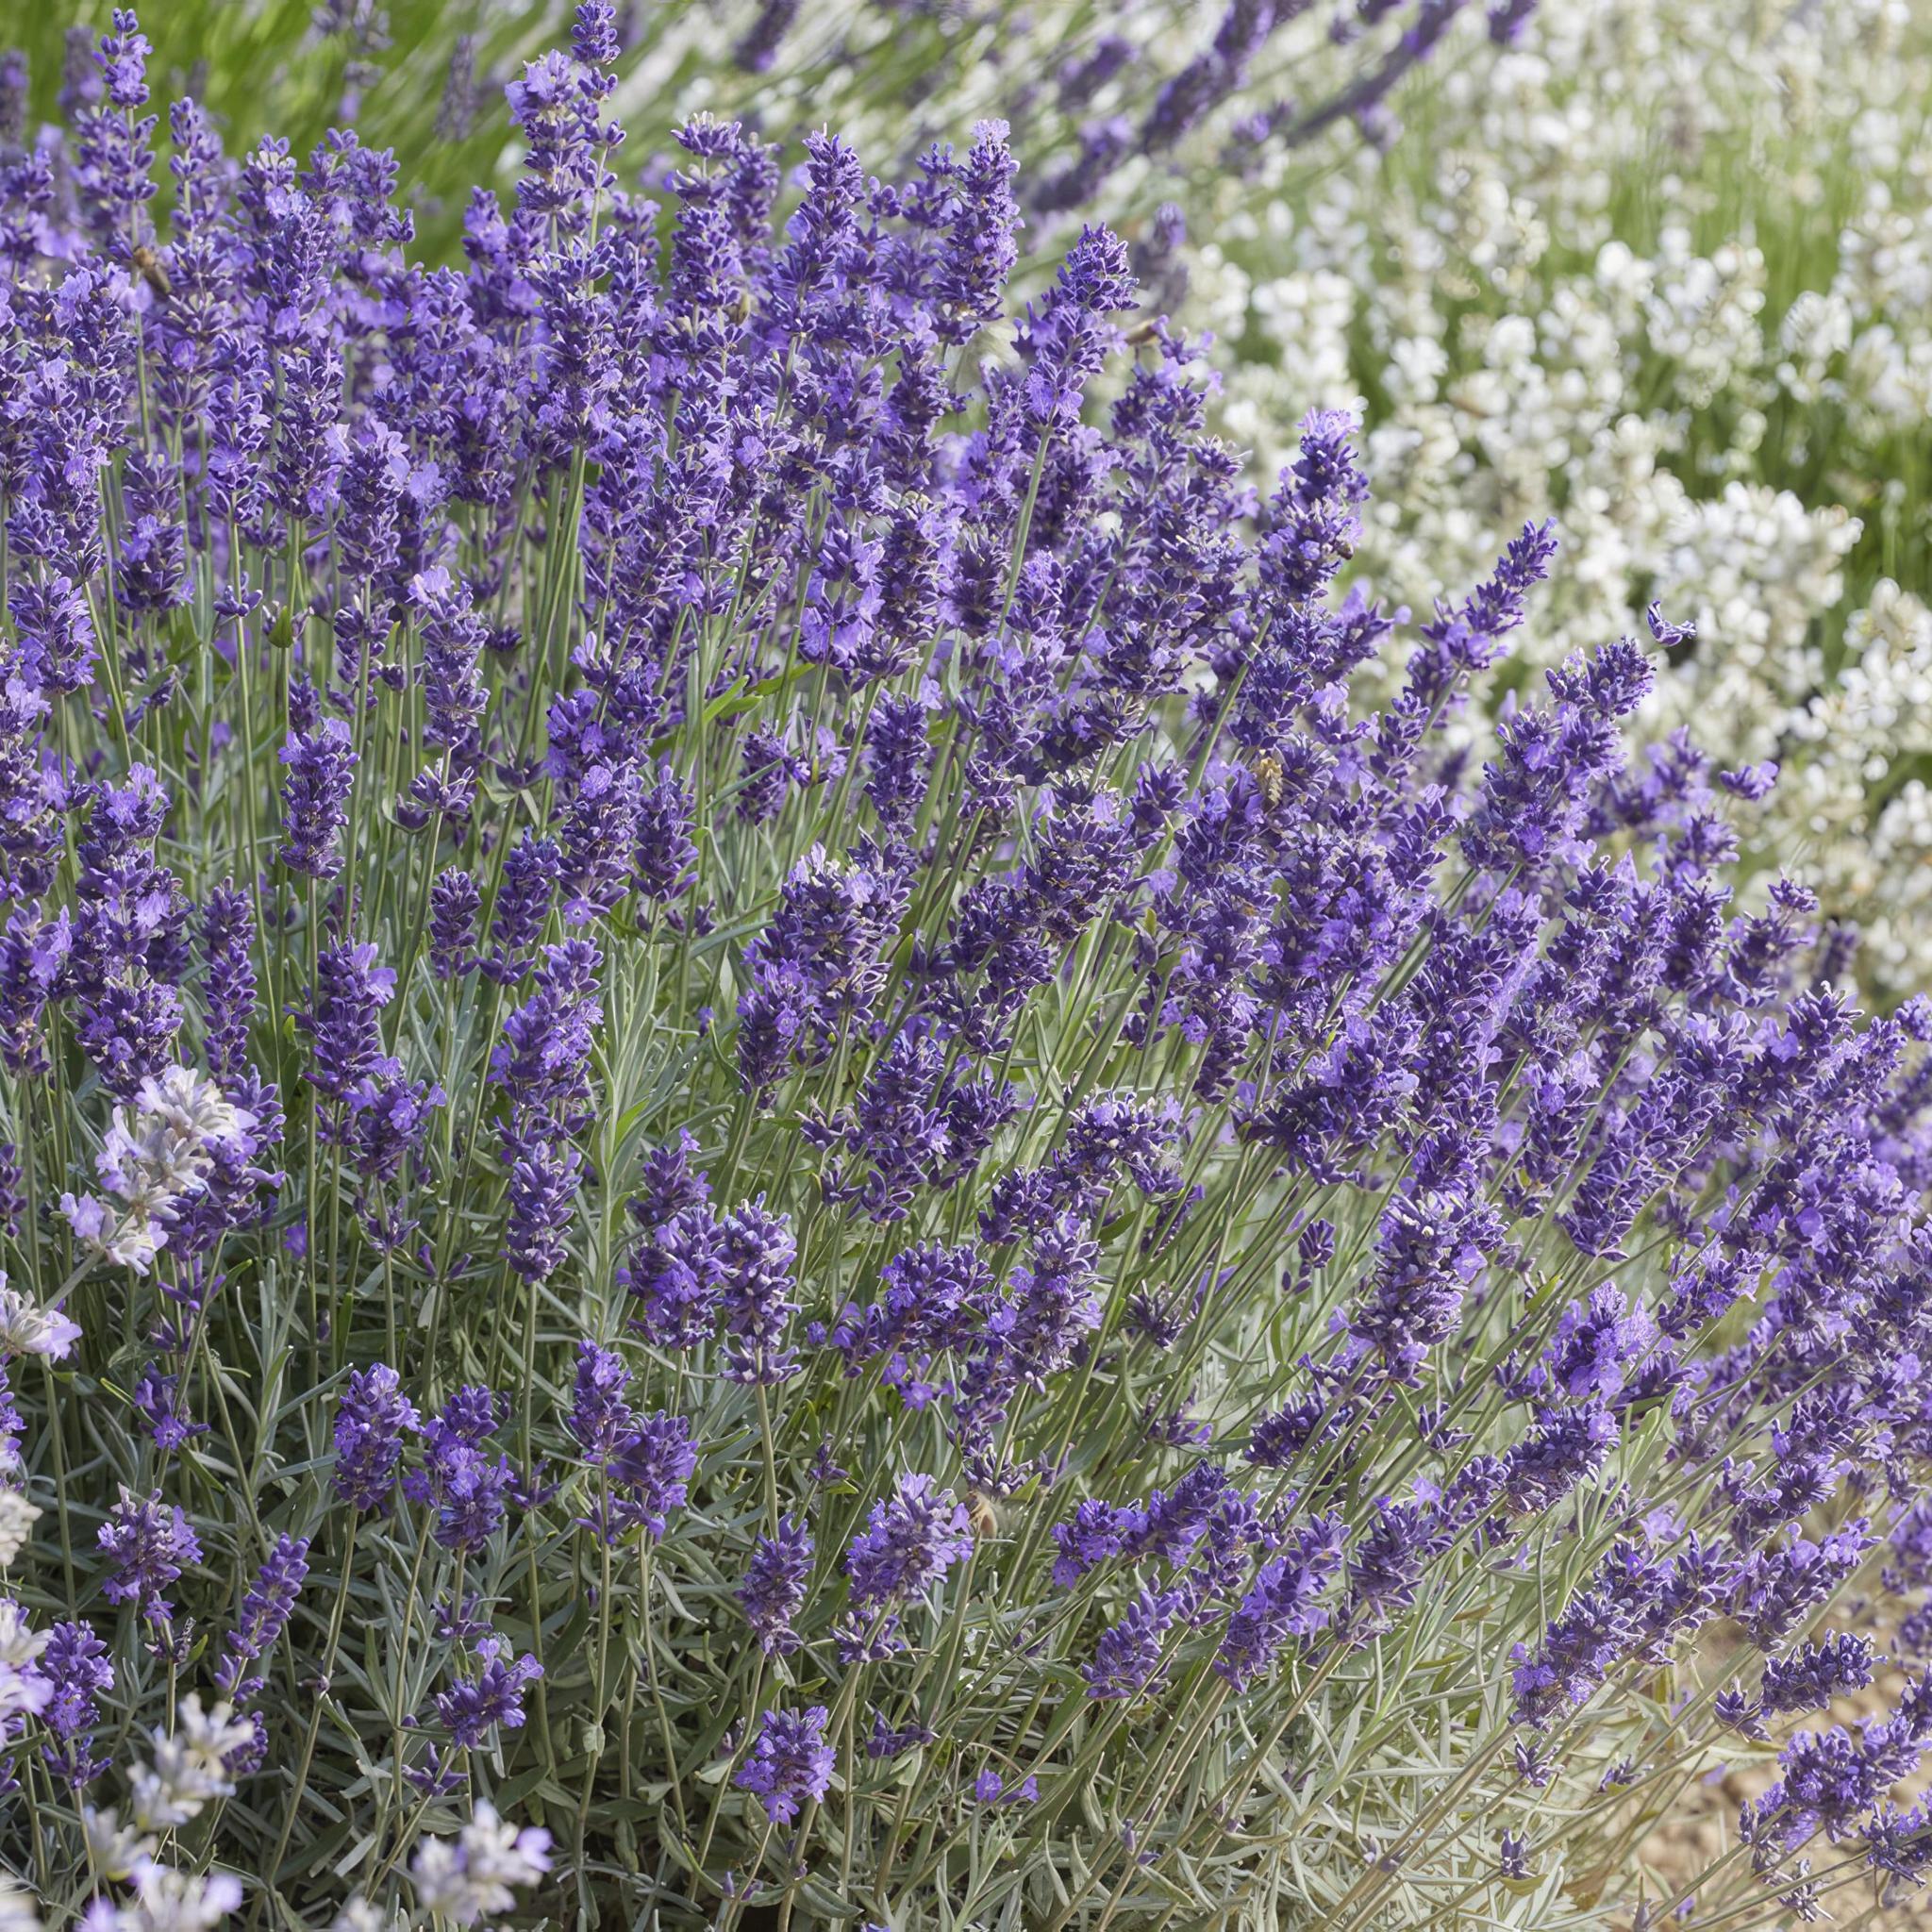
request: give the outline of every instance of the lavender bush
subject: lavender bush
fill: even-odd
[[[511,89],[528,155],[512,210],[477,194],[462,272],[412,265],[393,163],[349,137],[229,160],[192,101],[169,111],[170,226],[151,229],[156,140],[135,18],[118,14],[69,142],[5,157],[0,391],[7,685],[0,715],[6,1416],[0,1665],[9,1922],[122,1927],[519,1923],[912,1928],[1657,1924],[1695,1886],[1700,1924],[1788,1924],[1845,1886],[1888,1897],[1932,1858],[1932,1824],[1891,1801],[1932,1739],[1932,1676],[1907,1676],[1856,1734],[1818,1713],[1882,1663],[1853,1607],[1882,1596],[1898,1662],[1932,1648],[1928,1412],[1927,1002],[1861,1019],[1799,886],[1732,911],[1725,795],[1761,795],[1771,769],[1719,770],[1687,737],[1627,753],[1651,661],[1627,639],[1564,664],[1468,766],[1441,728],[1502,653],[1557,545],[1540,527],[1421,625],[1334,590],[1364,502],[1346,418],[1317,412],[1266,503],[1204,427],[1209,384],[1165,325],[1140,323],[1124,244],[1094,227],[1009,327],[1016,170],[996,125],[886,188],[823,135],[778,229],[779,158],[732,124],[692,122],[662,209],[618,186],[608,7],[586,0],[573,40]],[[1776,1766],[1715,1873],[1654,1881],[1637,1847],[1713,1751]],[[1351,704],[1353,673],[1397,659],[1387,705]]]

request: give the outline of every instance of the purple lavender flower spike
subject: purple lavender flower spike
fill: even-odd
[[[415,1407],[403,1394],[395,1371],[378,1361],[368,1370],[352,1373],[334,1424],[337,1463],[333,1478],[334,1492],[357,1509],[383,1511],[389,1507],[399,1474],[406,1436],[420,1432],[421,1423]]]
[[[775,1824],[795,1821],[804,1803],[817,1803],[828,1792],[837,1757],[823,1736],[830,1714],[824,1707],[815,1706],[800,1711],[765,1710],[749,1753],[734,1776],[735,1785],[759,1797],[768,1819]]]
[[[216,1686],[229,1698],[241,1704],[260,1693],[266,1680],[260,1672],[250,1670],[270,1651],[286,1629],[308,1569],[309,1541],[283,1535],[278,1540],[243,1600],[240,1619],[224,1639],[224,1654],[215,1671]]]
[[[966,1510],[948,1491],[940,1488],[928,1474],[900,1476],[891,1495],[874,1504],[865,1529],[854,1537],[844,1557],[855,1607],[871,1611],[899,1600],[924,1594],[971,1553],[973,1546]]]
[[[183,1510],[162,1503],[158,1490],[144,1497],[122,1488],[119,1503],[98,1533],[98,1544],[112,1568],[102,1588],[109,1602],[131,1604],[141,1617],[164,1623],[174,1616],[174,1606],[166,1592],[187,1569],[201,1563],[203,1549]]]
[[[805,1602],[814,1552],[814,1541],[805,1523],[790,1517],[782,1519],[774,1535],[759,1538],[748,1564],[745,1579],[736,1595],[766,1655],[782,1656],[796,1651],[801,1641],[791,1623]]]

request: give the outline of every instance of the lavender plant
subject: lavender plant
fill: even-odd
[[[1906,1676],[1856,1735],[1817,1713],[1877,1669],[1853,1600],[1884,1598],[1899,1662],[1932,1649],[1932,1508],[1924,1500],[1929,1004],[1861,1019],[1799,886],[1734,912],[1724,801],[1772,774],[1717,769],[1688,738],[1625,750],[1652,665],[1630,639],[1565,663],[1469,766],[1442,728],[1506,648],[1557,541],[1538,527],[1420,627],[1333,587],[1364,508],[1347,419],[1317,412],[1265,503],[1205,426],[1209,388],[1186,341],[1144,323],[1122,242],[1085,229],[1048,291],[1008,323],[1016,169],[996,125],[887,187],[821,134],[782,226],[778,156],[733,124],[694,120],[661,208],[619,185],[609,7],[585,0],[573,39],[510,90],[528,155],[511,208],[478,192],[462,271],[414,264],[393,162],[338,134],[302,165],[275,141],[232,161],[192,100],[169,111],[170,226],[151,227],[156,139],[137,21],[118,14],[70,142],[5,158],[0,376],[6,663],[0,1013],[6,1476],[0,1484],[0,1822],[12,1918],[108,1927],[520,1923],[894,1927],[1589,1925],[1681,1904],[1635,1849],[1716,1748],[1777,1767],[1698,1900],[1705,1924],[1785,1924],[1844,1886],[1889,1897],[1932,1858],[1932,1824],[1891,1800],[1932,1740],[1932,1676]],[[1356,672],[1400,658],[1387,704],[1351,702]]]

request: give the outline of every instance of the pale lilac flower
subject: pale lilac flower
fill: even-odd
[[[443,1914],[464,1926],[515,1908],[517,1890],[537,1884],[551,1868],[549,1832],[534,1827],[518,1828],[500,1819],[493,1807],[485,1801],[477,1803],[471,1820],[454,1840],[428,1837],[420,1841],[409,1869],[418,1905],[425,1912]]]

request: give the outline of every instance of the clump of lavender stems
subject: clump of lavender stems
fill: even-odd
[[[1346,416],[1318,410],[1265,502],[1205,428],[1208,376],[1191,343],[1142,326],[1126,246],[1091,226],[1023,300],[1014,161],[996,124],[884,184],[834,135],[809,137],[799,174],[741,125],[692,121],[658,208],[632,194],[610,108],[613,14],[587,0],[571,41],[510,86],[526,158],[510,201],[478,191],[460,270],[413,261],[405,182],[352,136],[231,157],[192,105],[152,119],[139,24],[117,14],[59,137],[0,158],[0,510],[3,514],[0,1557],[6,1856],[57,1913],[128,1927],[251,1911],[347,1925],[580,1916],[583,1923],[1136,1925],[1270,1908],[1341,1930],[1496,1913],[1569,1869],[1621,1912],[1674,1907],[1627,1841],[1724,1740],[1778,1762],[1699,1904],[1775,1915],[1854,1881],[1893,1894],[1918,1879],[1932,1833],[1894,1794],[1932,1743],[1925,1423],[1931,1008],[1864,1016],[1816,971],[1823,936],[1801,880],[1739,880],[1716,764],[1691,739],[1630,743],[1651,646],[1607,639],[1465,742],[1464,696],[1505,658],[1560,542],[1536,527],[1417,625],[1341,581],[1369,509]],[[1908,1675],[1857,1734],[1817,1714],[1877,1670],[1844,1619],[1878,1604]],[[1267,25],[1238,14],[1170,119],[1225,92]]]

